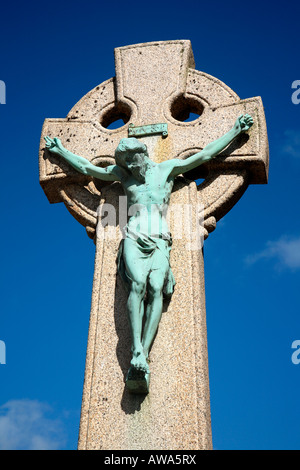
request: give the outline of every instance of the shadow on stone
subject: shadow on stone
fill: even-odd
[[[123,392],[123,393],[121,401],[121,407],[125,414],[133,414],[141,410],[141,406],[144,401],[148,395],[146,394],[134,394],[129,392],[125,386]]]
[[[131,338],[129,324],[126,311],[127,296],[128,294],[118,274],[117,276],[115,290],[115,302],[114,315],[115,327],[118,340],[116,351],[116,355],[124,378],[124,388],[121,403],[122,410],[127,414],[133,414],[141,409],[141,405],[147,395],[130,393],[125,386],[125,379],[130,366],[131,354]]]
[[[148,394],[136,394],[129,391],[125,385],[125,381],[130,364],[131,356],[131,335],[126,310],[127,296],[128,294],[119,275],[117,275],[115,287],[114,317],[116,333],[118,337],[118,341],[116,350],[116,354],[124,379],[124,387],[121,402],[121,407],[125,414],[133,414],[141,409],[141,406]],[[170,299],[165,299],[163,305],[163,314],[167,312]],[[151,378],[150,380],[150,391],[151,389]],[[151,348],[150,350],[150,358],[151,356]],[[151,368],[151,360],[150,362],[150,370]]]

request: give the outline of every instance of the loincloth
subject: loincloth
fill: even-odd
[[[165,276],[163,290],[163,295],[169,298],[173,293],[175,285],[175,280],[169,261],[172,242],[171,234],[169,232],[163,234],[150,236],[143,233],[137,232],[126,226],[125,229],[125,238],[129,238],[135,242],[135,246],[137,250],[136,254],[138,258],[143,260],[146,265],[148,276],[153,269],[157,269],[157,266],[154,266],[154,254],[158,249],[165,256],[168,262],[168,268]],[[124,247],[124,239],[122,239],[119,248],[117,258],[117,265],[118,271],[127,288],[130,289],[132,281],[127,271],[123,253]]]

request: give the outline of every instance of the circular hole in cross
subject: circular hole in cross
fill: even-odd
[[[131,116],[131,110],[128,105],[122,103],[118,103],[104,111],[103,115],[100,118],[100,123],[104,128],[112,130],[117,129],[125,125],[129,120]]]
[[[186,97],[183,95],[178,96],[172,103],[170,111],[173,118],[181,122],[191,122],[195,120],[200,117],[203,112],[204,108],[202,103],[196,99],[191,97]]]

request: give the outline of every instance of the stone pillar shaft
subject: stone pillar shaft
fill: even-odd
[[[119,240],[97,238],[94,282],[87,355],[78,449],[124,450],[183,450],[208,449],[212,448],[210,412],[205,303],[204,274],[202,249],[195,249],[194,235],[199,228],[197,208],[197,191],[195,183],[188,184],[177,183],[171,198],[170,209],[178,218],[178,210],[190,207],[193,213],[184,231],[182,238],[174,240],[171,255],[171,264],[176,281],[175,291],[169,305],[165,304],[157,336],[150,354],[151,377],[149,395],[130,395],[124,385],[124,378],[130,362],[130,335],[126,309],[127,294],[116,272],[116,258]],[[118,207],[119,184],[109,189],[105,202],[109,202]]]

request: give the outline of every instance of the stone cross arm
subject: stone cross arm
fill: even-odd
[[[147,145],[150,156],[156,163],[172,158],[184,159],[197,152],[229,130],[240,114],[251,114],[254,124],[250,134],[243,134],[216,159],[198,168],[191,174],[191,178],[205,178],[204,184],[199,187],[199,196],[205,207],[207,218],[213,217],[208,224],[210,228],[233,205],[249,184],[267,183],[268,167],[268,141],[263,107],[260,96],[242,100],[226,85],[208,74],[196,71],[190,41],[180,40],[139,44],[115,49],[116,76],[97,86],[83,97],[71,110],[65,119],[46,119],[42,131],[40,150],[40,182],[50,202],[64,202],[69,211],[87,228],[89,235],[93,237],[96,224],[96,212],[103,183],[78,173],[67,164],[45,150],[44,136],[58,137],[67,149],[86,158],[95,165],[105,166],[114,163],[114,152],[120,140],[128,135],[130,127],[162,123],[167,124],[168,134],[165,138],[161,136],[140,137]],[[119,119],[125,124],[116,129],[109,128],[110,124]],[[199,117],[190,122],[184,120],[193,112]]]

